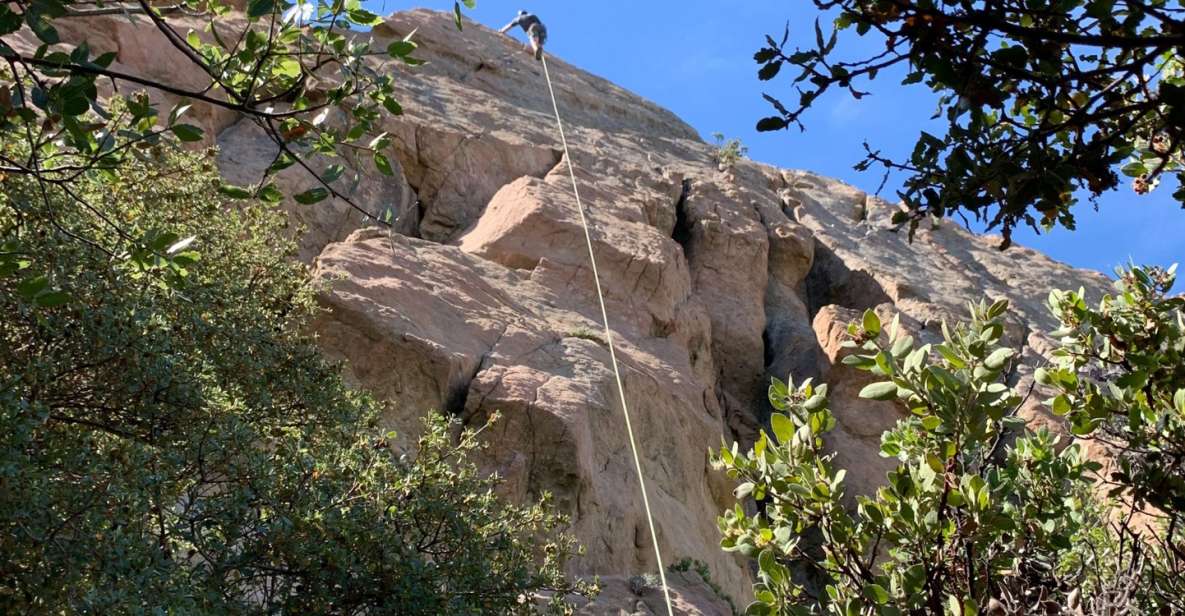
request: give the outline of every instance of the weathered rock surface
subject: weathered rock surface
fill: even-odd
[[[364,170],[349,192],[363,213],[341,203],[284,206],[304,228],[300,253],[331,286],[316,328],[326,352],[343,361],[349,378],[387,402],[389,422],[409,441],[424,414],[438,409],[478,424],[497,411],[503,418],[486,434],[493,444],[486,464],[507,479],[506,494],[522,500],[550,491],[588,550],[574,572],[606,575],[607,593],[582,613],[662,614],[660,594],[631,590],[628,579],[656,569],[596,301],[585,245],[540,68],[515,41],[473,23],[458,33],[449,15],[416,11],[394,15],[373,31],[381,40],[416,32],[425,65],[414,70],[393,62],[381,68],[397,75],[405,116],[388,122],[399,164],[394,179]],[[769,375],[829,380],[840,427],[831,440],[857,491],[881,482],[886,463],[876,455],[879,435],[900,413],[894,405],[857,399],[865,377],[839,364],[843,325],[865,308],[900,314],[914,335],[932,336],[940,320],[961,317],[967,300],[1010,298],[1016,319],[1010,338],[1033,361],[1047,345],[1040,332],[1053,326],[1042,305],[1050,285],[1083,286],[1096,295],[1108,282],[1103,275],[1069,268],[1021,246],[1000,253],[996,240],[976,236],[950,223],[920,232],[913,243],[887,229],[892,206],[832,179],[745,162],[720,172],[711,147],[672,113],[553,57],[549,62],[586,206],[663,555],[668,562],[687,557],[706,562],[714,580],[743,607],[751,593],[748,566],[718,549],[715,516],[732,502],[731,485],[708,467],[708,451],[723,440],[751,440],[767,415],[765,393]],[[217,139],[223,171],[244,183],[267,166],[275,152],[251,125],[225,114],[206,111],[198,116]],[[148,37],[116,26],[95,31],[96,48],[117,50],[122,65],[161,70]],[[681,613],[726,614],[727,604],[697,580],[674,579]],[[290,168],[280,180],[298,190],[309,180]],[[390,231],[367,226],[387,211],[398,224]]]

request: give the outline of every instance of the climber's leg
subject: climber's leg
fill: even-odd
[[[529,29],[528,33],[535,59],[542,60],[543,48],[547,36],[546,29],[540,24],[535,24]]]

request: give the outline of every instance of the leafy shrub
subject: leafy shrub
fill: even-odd
[[[733,167],[741,160],[747,156],[748,149],[739,138],[726,139],[724,134],[718,132],[713,134],[716,149],[715,156],[716,161],[722,170],[728,169]]]
[[[1141,585],[1149,596],[1159,597],[1180,613],[1185,608],[1185,493],[1185,296],[1171,296],[1176,268],[1137,267],[1119,271],[1116,293],[1103,298],[1096,309],[1089,308],[1081,292],[1052,292],[1049,304],[1063,326],[1053,334],[1061,340],[1053,369],[1038,371],[1037,379],[1058,392],[1049,404],[1056,413],[1067,415],[1074,434],[1103,443],[1115,454],[1114,467],[1104,481],[1111,487],[1110,496],[1123,501],[1122,515],[1112,528],[1135,553],[1128,556],[1142,575]],[[1135,523],[1132,511],[1154,518],[1151,529]]]
[[[748,614],[969,614],[1006,608],[1018,613],[1040,613],[1079,601],[1076,589],[1088,588],[1096,552],[1108,549],[1107,536],[1098,536],[1104,512],[1093,497],[1090,473],[1100,466],[1086,459],[1078,444],[1060,448],[1057,437],[1044,430],[1025,434],[1006,447],[1005,431],[1021,423],[1013,417],[1023,397],[1003,381],[1014,352],[1000,345],[1006,303],[974,305],[970,323],[943,328],[944,343],[919,347],[893,323],[886,337],[876,313],[866,312],[862,323],[851,325],[849,346],[858,350],[843,361],[882,378],[861,391],[862,398],[901,401],[912,412],[883,436],[882,455],[899,460],[887,483],[873,495],[848,498],[842,469],[836,469],[821,437],[835,426],[824,385],[772,383],[769,399],[778,411],[771,418],[772,435],[763,431],[752,449],[742,454],[736,445],[716,453],[713,462],[739,481],[737,497],[753,497],[763,509],[751,516],[739,504],[720,519],[723,548],[756,557],[760,573]]]
[[[575,547],[545,503],[526,507],[508,506],[493,495],[496,479],[481,476],[467,457],[478,446],[470,430],[454,441],[446,419],[429,420],[415,457],[393,453],[378,422],[378,405],[344,385],[336,369],[322,359],[307,328],[317,292],[305,268],[291,260],[281,213],[247,201],[224,202],[210,158],[147,153],[115,171],[91,172],[68,183],[40,183],[30,176],[9,176],[0,196],[0,422],[0,605],[15,613],[342,613],[457,614],[530,612],[536,591],[587,592],[590,587],[565,579],[563,565]],[[9,157],[20,156],[19,148],[2,146]]]

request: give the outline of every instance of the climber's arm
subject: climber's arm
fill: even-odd
[[[521,21],[521,18],[516,18],[511,22],[498,31],[504,34],[514,27],[519,25]]]

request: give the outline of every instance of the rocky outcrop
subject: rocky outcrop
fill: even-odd
[[[501,420],[484,435],[493,444],[484,463],[505,478],[507,496],[525,500],[550,491],[588,551],[574,566],[576,573],[606,575],[607,594],[583,613],[661,613],[655,593],[630,587],[629,578],[656,570],[598,311],[586,249],[541,70],[518,43],[473,23],[458,33],[449,15],[416,11],[394,15],[372,31],[381,40],[416,32],[424,65],[413,70],[394,61],[378,67],[396,75],[405,115],[387,122],[398,158],[394,178],[348,162],[354,203],[282,204],[302,227],[300,255],[329,286],[316,328],[326,353],[343,361],[348,377],[386,402],[388,420],[408,447],[425,412],[450,412],[473,426],[500,412]],[[751,440],[767,417],[765,394],[769,375],[830,381],[840,427],[831,440],[858,491],[880,483],[886,463],[876,455],[880,431],[897,419],[899,408],[856,397],[865,377],[840,364],[843,324],[867,307],[901,315],[908,329],[924,338],[943,320],[962,316],[966,302],[982,297],[1011,299],[1016,320],[1008,335],[1032,365],[1047,346],[1040,333],[1053,325],[1041,306],[1050,285],[1083,286],[1096,294],[1108,284],[1104,276],[1067,267],[1021,246],[1000,253],[993,238],[978,237],[950,223],[920,231],[913,243],[888,228],[893,206],[833,180],[744,161],[722,172],[696,132],[669,112],[554,57],[550,65],[592,234],[664,557],[702,560],[724,592],[744,606],[751,591],[748,565],[719,550],[715,517],[732,502],[731,485],[708,467],[708,450],[727,440]],[[249,122],[208,112],[205,126],[217,140],[223,172],[246,184],[266,166],[275,152]],[[152,63],[146,40],[119,28],[95,33],[127,66]],[[728,604],[694,580],[676,578],[676,590],[685,613],[726,613]],[[309,180],[290,168],[279,180],[301,190]],[[374,216],[395,221],[392,229],[372,225]]]

